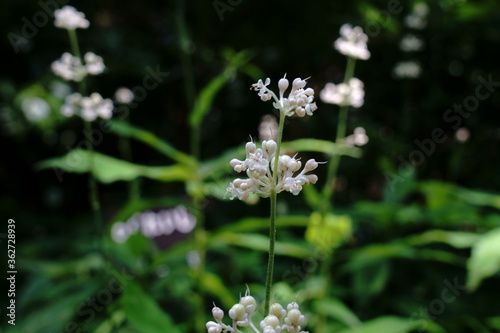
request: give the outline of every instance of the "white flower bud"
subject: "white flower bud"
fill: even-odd
[[[279,80],[278,85],[281,95],[289,86],[289,82],[286,78],[286,73],[285,76],[281,79]]]
[[[306,172],[314,170],[318,167],[318,163],[314,160],[316,159],[309,159],[304,167],[304,171]]]
[[[235,304],[229,311],[229,315],[231,319],[238,321],[246,319],[246,311],[245,307],[241,304]]]
[[[275,303],[270,306],[269,314],[272,315],[276,316],[277,318],[281,320],[282,319],[286,316],[286,311],[281,304],[277,303]]]
[[[224,316],[224,314],[223,310],[218,307],[214,306],[212,310],[212,312],[214,319],[216,319],[218,322],[222,320]]]
[[[294,302],[292,302],[287,305],[287,310],[290,311],[292,309],[299,309],[299,307],[298,303]]]
[[[222,326],[219,324],[212,321],[210,321],[206,323],[206,326],[208,333],[221,333],[222,331]]]
[[[247,313],[252,313],[256,311],[257,304],[255,299],[251,296],[245,296],[240,299],[240,304],[244,306],[246,310]]]
[[[304,323],[305,317],[302,315],[300,310],[296,309],[290,309],[287,315],[287,323],[288,323],[293,326],[297,326],[296,327],[301,325]]]
[[[279,326],[280,322],[280,320],[274,315],[269,315],[265,317],[263,321],[264,327],[267,326],[271,326],[272,328],[276,328]]]

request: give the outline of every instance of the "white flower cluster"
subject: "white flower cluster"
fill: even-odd
[[[318,108],[314,102],[314,90],[311,88],[304,89],[307,79],[303,79],[297,78],[293,80],[291,90],[287,98],[283,97],[285,92],[289,86],[289,81],[287,80],[286,75],[278,81],[279,95],[279,99],[274,92],[267,88],[271,81],[269,78],[266,78],[265,83],[260,79],[251,87],[256,91],[258,91],[258,95],[262,101],[266,101],[274,99],[273,107],[288,116],[296,115],[303,118],[306,114],[312,116],[313,112]]]
[[[326,103],[333,104],[341,106],[352,106],[358,108],[362,106],[364,102],[364,85],[362,81],[356,78],[351,78],[347,83],[343,83],[336,85],[332,83],[327,83],[324,88],[320,93],[320,97],[322,101]]]
[[[362,127],[356,127],[353,134],[346,137],[345,140],[346,145],[353,146],[362,146],[368,143],[369,139],[364,128]]]
[[[213,307],[212,312],[215,321],[210,321],[206,323],[207,333],[225,333],[232,332],[236,333],[241,332],[237,327],[251,327],[254,332],[259,333],[309,333],[301,330],[305,322],[305,317],[299,309],[299,305],[295,302],[289,303],[286,310],[279,303],[275,303],[270,306],[269,313],[260,323],[261,330],[257,329],[251,320],[251,316],[256,312],[257,303],[247,290],[245,296],[240,298],[239,303],[233,305],[229,312],[229,316],[232,321],[232,325],[227,325],[222,322],[224,315],[224,311],[216,306]]]
[[[343,24],[340,29],[340,37],[334,42],[334,46],[340,53],[345,55],[349,57],[358,59],[365,60],[369,59],[371,55],[367,48],[368,37],[363,31],[361,27],[353,27],[349,24]]]
[[[133,91],[125,87],[121,87],[116,90],[114,97],[115,95],[115,101],[122,104],[129,104],[133,101],[135,97]]]
[[[279,193],[283,191],[288,191],[297,196],[302,189],[302,186],[310,183],[315,184],[318,178],[316,175],[307,173],[316,169],[319,164],[313,159],[308,160],[300,173],[294,176],[295,173],[300,170],[302,163],[293,157],[286,155],[279,156],[278,165],[277,184],[274,183],[274,158],[277,146],[276,142],[272,140],[262,141],[262,148],[257,148],[255,143],[249,141],[246,145],[246,158],[243,162],[237,159],[231,159],[230,164],[236,172],[246,171],[249,178],[245,179],[236,178],[227,189],[227,192],[231,194],[231,200],[235,198],[242,200],[247,199],[250,193],[254,193],[262,197],[269,197],[272,191]]]
[[[103,58],[91,52],[87,52],[84,56],[85,65],[83,65],[80,59],[67,52],[65,52],[60,58],[52,63],[51,68],[55,74],[66,80],[81,81],[88,75],[96,75],[100,74],[104,71],[105,67],[103,62]]]
[[[62,114],[68,117],[75,115],[78,115],[87,121],[93,121],[99,117],[105,119],[110,119],[112,115],[113,103],[110,99],[103,99],[99,93],[92,93],[89,97],[84,97],[78,93],[69,94],[65,99],[65,103],[61,109]]]
[[[419,2],[414,5],[411,13],[405,17],[404,21],[407,27],[415,29],[424,29],[427,24],[427,16],[429,12],[429,8],[427,4],[423,2]]]
[[[419,77],[420,77],[422,69],[421,68],[420,64],[414,61],[404,61],[397,63],[394,67],[393,72],[396,77],[396,78],[405,79],[405,78],[410,79],[415,79]]]
[[[116,222],[111,229],[111,238],[117,243],[124,243],[130,236],[139,232],[143,234],[145,237],[152,238],[164,235],[168,236],[176,231],[180,233],[185,234],[192,232],[196,224],[196,218],[191,214],[187,210],[184,206],[178,206],[171,209],[162,210],[158,212],[148,211],[135,214],[125,222]]]
[[[422,50],[422,49],[424,45],[424,41],[415,35],[411,34],[406,34],[402,39],[399,45],[401,50],[405,52],[414,52]]]
[[[89,21],[85,17],[84,13],[77,11],[74,7],[70,6],[64,6],[63,8],[59,9],[54,12],[55,20],[55,26],[61,28],[69,30],[74,30],[78,28],[86,29],[90,26]]]

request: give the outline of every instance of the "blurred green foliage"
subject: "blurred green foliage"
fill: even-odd
[[[0,111],[2,130],[1,217],[16,219],[18,280],[16,326],[6,325],[3,297],[0,327],[8,332],[204,332],[199,323],[210,319],[212,301],[228,309],[248,285],[257,299],[263,300],[268,226],[267,201],[233,202],[224,199],[225,187],[234,176],[228,160],[244,155],[242,144],[250,136],[257,138],[259,120],[271,110],[247,89],[259,78],[308,77],[317,94],[326,82],[341,82],[346,60],[330,47],[343,23],[376,26],[381,30],[370,38],[371,60],[358,63],[356,76],[365,81],[365,106],[350,111],[348,131],[363,125],[371,141],[360,149],[333,144],[338,109],[320,102],[313,118],[287,123],[285,150],[324,161],[332,153],[342,154],[335,210],[326,219],[326,229],[318,230],[320,216],[314,210],[322,198],[315,188],[308,188],[298,197],[281,195],[279,208],[275,299],[285,304],[296,298],[308,319],[309,332],[371,333],[386,332],[499,332],[500,316],[498,311],[500,256],[500,179],[498,175],[500,130],[499,95],[494,92],[476,111],[452,124],[443,119],[444,112],[474,93],[480,76],[499,80],[498,59],[500,32],[500,4],[494,0],[443,0],[426,2],[430,8],[426,29],[416,31],[406,27],[403,21],[417,1],[396,1],[400,12],[390,15],[392,0],[329,2],[306,5],[299,1],[241,2],[219,16],[211,1],[198,3],[177,0],[165,3],[98,1],[73,4],[91,20],[91,27],[79,34],[82,46],[103,56],[108,71],[88,84],[108,98],[118,86],[140,87],[148,66],[169,72],[165,80],[128,110],[128,116],[111,120],[101,128],[104,133],[90,164],[90,153],[78,145],[85,138],[80,120],[63,118],[58,112],[63,101],[57,90],[65,89],[49,70],[50,63],[69,48],[66,35],[54,27],[50,18],[15,52],[6,37],[1,45],[4,64],[0,77]],[[171,208],[182,204],[200,219],[199,229],[190,237],[172,240],[163,236],[152,240],[137,232],[121,244],[110,239],[112,226],[144,211]],[[43,10],[39,2],[5,0],[0,3],[3,35],[21,34],[27,21]],[[418,80],[398,80],[391,75],[394,64],[409,57],[397,47],[403,35],[414,32],[425,41],[424,50],[410,55],[422,64],[423,74]],[[99,239],[88,202],[87,173],[91,171],[97,180],[106,223],[104,238]],[[436,145],[420,166],[408,169],[404,162],[437,127],[449,138]],[[22,110],[26,98],[41,98],[49,105],[49,115],[41,121],[31,121]],[[206,251],[203,270],[188,264],[189,255],[201,248]],[[122,138],[131,140],[132,160],[126,160],[118,147]],[[130,198],[128,181],[137,180],[141,196]],[[467,128],[471,136],[462,143],[455,134],[459,127]]]

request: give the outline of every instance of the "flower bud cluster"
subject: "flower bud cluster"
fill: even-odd
[[[103,58],[91,52],[87,52],[84,56],[85,66],[80,59],[67,52],[65,52],[60,58],[52,63],[51,67],[54,73],[64,79],[69,81],[70,80],[80,82],[88,75],[96,75],[100,74],[104,71],[105,67],[103,62]]]
[[[65,99],[65,103],[61,109],[62,114],[68,117],[75,115],[82,117],[85,121],[93,121],[99,117],[105,119],[110,119],[112,115],[113,105],[112,101],[109,99],[103,99],[99,93],[92,93],[89,97],[84,97],[78,93],[69,94]]]
[[[346,137],[345,140],[346,145],[353,146],[362,146],[368,143],[369,139],[364,128],[362,127],[356,127],[353,134]]]
[[[367,48],[368,37],[363,31],[361,27],[353,27],[349,24],[343,24],[340,29],[340,33],[341,37],[334,42],[334,46],[340,53],[352,58],[358,59],[365,60],[369,59],[371,55]]]
[[[351,78],[347,83],[343,83],[336,85],[332,83],[327,83],[324,88],[320,93],[320,97],[323,102],[331,104],[335,104],[341,106],[352,106],[358,108],[362,106],[364,102],[364,85],[362,81],[356,78]]]
[[[273,170],[274,164],[274,159],[277,147],[276,142],[272,140],[262,141],[262,148],[258,148],[254,142],[248,142],[246,145],[246,156],[245,160],[231,159],[230,164],[237,173],[246,172],[249,178],[243,179],[238,178],[231,182],[226,191],[231,195],[230,199],[237,198],[241,200],[248,198],[249,194],[253,193],[263,197],[269,197],[273,190],[277,193],[284,191],[288,191],[295,195],[299,195],[303,185],[316,182],[318,178],[316,175],[307,173],[316,169],[319,164],[313,159],[308,160],[301,172],[294,176],[302,167],[302,163],[294,157],[283,155],[279,156],[278,163],[278,170]],[[277,171],[277,183],[274,182],[273,173]]]
[[[271,81],[268,77],[264,82],[259,79],[257,83],[253,84],[252,87],[255,91],[258,91],[258,95],[263,101],[274,100],[273,107],[286,115],[290,117],[296,115],[303,118],[306,115],[312,116],[317,107],[314,101],[314,90],[311,88],[305,88],[307,79],[303,79],[297,78],[293,80],[291,90],[287,97],[284,96],[290,84],[285,75],[278,83],[279,93],[279,97],[271,90],[267,87]]]
[[[251,327],[254,332],[259,333],[309,333],[301,330],[305,322],[305,317],[299,309],[299,305],[295,302],[289,303],[286,310],[279,303],[275,303],[270,306],[269,313],[260,323],[260,330],[258,330],[251,320],[252,315],[256,312],[257,304],[254,298],[250,296],[247,289],[245,296],[240,298],[239,303],[233,305],[228,313],[232,322],[230,326],[223,323],[224,315],[224,311],[218,307],[214,305],[212,312],[215,321],[210,321],[206,323],[207,333],[215,333],[240,332],[237,327]]]
[[[84,13],[76,10],[73,6],[64,6],[63,8],[57,9],[54,13],[55,19],[55,23],[54,23],[56,27],[65,29],[70,30],[75,30],[76,28],[80,28],[85,29],[89,27],[89,21],[85,17]]]

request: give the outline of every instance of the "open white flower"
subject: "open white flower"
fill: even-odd
[[[258,96],[264,101],[274,99],[273,107],[286,115],[290,117],[296,115],[303,118],[306,114],[312,116],[313,112],[318,108],[314,102],[314,90],[311,88],[304,89],[306,84],[306,79],[297,78],[293,80],[291,90],[287,97],[284,97],[285,92],[289,86],[289,82],[285,75],[278,83],[279,93],[279,97],[271,90],[267,87],[271,81],[268,77],[264,82],[258,79],[258,82],[252,85],[253,90],[258,91]]]
[[[420,77],[422,69],[421,68],[420,64],[414,61],[404,61],[397,63],[394,67],[393,72],[396,78],[403,79],[407,78],[408,79],[415,79],[419,77]]]
[[[356,127],[353,134],[346,137],[345,139],[345,143],[350,146],[362,146],[368,143],[369,139],[364,128],[362,127]]]
[[[75,81],[80,82],[87,74],[86,68],[82,64],[80,59],[65,51],[61,57],[61,58],[55,61],[50,65],[54,73],[64,79],[70,81]]]
[[[85,14],[83,12],[77,11],[74,7],[70,6],[64,6],[63,8],[59,9],[54,12],[55,20],[55,26],[61,28],[72,30],[79,28],[85,29],[89,27],[89,21],[85,18]]]
[[[288,191],[295,195],[299,194],[303,186],[310,183],[315,184],[318,178],[316,175],[307,173],[316,169],[319,164],[313,159],[308,160],[301,172],[295,175],[300,170],[302,165],[300,161],[287,155],[280,156],[278,160],[277,183],[274,182],[273,174],[276,172],[273,168],[276,149],[276,143],[272,140],[262,141],[262,148],[257,148],[254,142],[248,142],[246,145],[246,158],[242,161],[235,159],[231,160],[230,164],[236,172],[241,172],[246,171],[248,178],[243,180],[239,178],[230,183],[227,192],[231,195],[230,199],[237,198],[241,200],[247,199],[251,192],[262,197],[269,197],[274,189],[277,193],[284,191]]]
[[[85,68],[88,74],[95,75],[101,74],[104,71],[105,67],[102,57],[97,55],[92,52],[88,52],[84,55],[85,67]]]
[[[81,94],[75,93],[67,96],[65,99],[65,103],[61,109],[61,113],[68,117],[75,115],[82,117],[85,121],[93,121],[99,117],[104,119],[108,119],[112,117],[113,104],[110,99],[103,99],[99,93],[93,93],[88,97],[82,97]]]
[[[351,78],[347,84],[343,83],[336,85],[332,83],[327,83],[324,88],[320,93],[320,97],[322,101],[329,104],[333,104],[343,106],[352,106],[358,108],[362,106],[364,102],[364,85],[362,81],[356,78]]]
[[[334,43],[334,47],[341,53],[349,57],[358,59],[365,60],[369,59],[371,55],[367,48],[368,37],[363,31],[361,27],[353,27],[349,24],[343,24],[340,29],[340,33],[341,37],[337,39]]]

